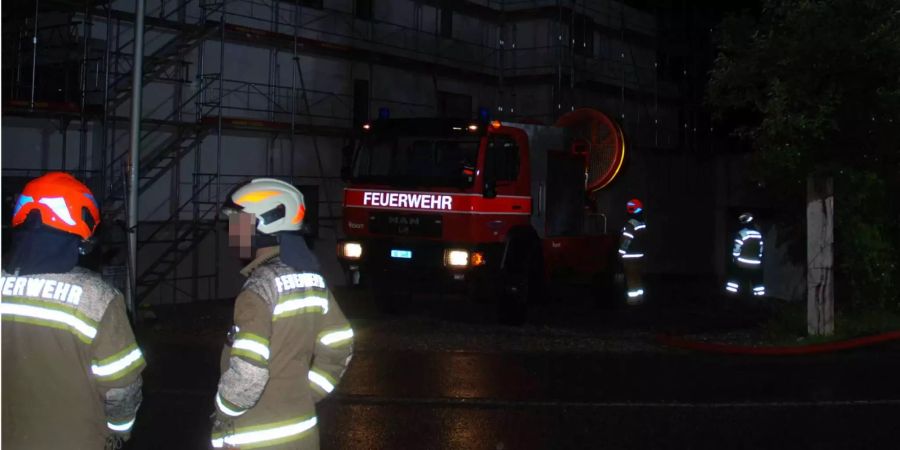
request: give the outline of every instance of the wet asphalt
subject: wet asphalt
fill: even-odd
[[[528,325],[519,328],[496,325],[486,306],[425,298],[400,316],[379,314],[364,295],[348,292],[338,296],[357,332],[357,352],[336,393],[318,406],[321,448],[336,450],[364,449],[695,449],[699,448],[770,449],[900,449],[900,343],[817,356],[757,357],[700,354],[657,346],[653,338],[658,332],[719,332],[758,325],[760,311],[716,310],[712,317],[708,303],[678,304],[634,310],[604,310],[578,299],[536,308]],[[145,399],[128,449],[205,449],[221,345],[228,320],[228,308],[219,304],[179,309],[173,328],[170,311],[138,332],[149,365],[145,375]]]

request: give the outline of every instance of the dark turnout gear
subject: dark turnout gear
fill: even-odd
[[[644,298],[644,289],[641,278],[641,262],[644,256],[644,249],[641,237],[646,226],[641,217],[639,209],[625,224],[622,230],[619,249],[618,251],[622,261],[626,282],[626,302],[631,305],[636,305],[642,303]],[[629,201],[629,212],[633,209],[632,204],[635,200]]]
[[[726,291],[733,294],[740,294],[742,289],[754,296],[764,296],[766,292],[763,280],[762,261],[764,249],[764,241],[762,235],[752,221],[752,216],[748,214],[741,214],[740,221],[746,225],[736,233],[733,243],[731,263],[725,287]]]
[[[261,249],[257,258],[241,272],[248,278],[236,301],[231,343],[225,347],[223,354],[223,369],[216,398],[217,417],[212,436],[213,448],[319,449],[315,404],[333,391],[343,375],[352,354],[353,331],[319,273],[293,267],[285,263],[280,256],[281,251],[309,251],[300,240],[293,240],[288,247]]]
[[[141,372],[145,365],[143,356],[135,341],[120,293],[106,283],[95,273],[77,267],[66,273],[15,276],[4,272],[0,285],[2,292],[0,311],[3,320],[2,337],[3,447],[13,449],[103,449],[110,436],[125,440],[131,431],[141,399]]]

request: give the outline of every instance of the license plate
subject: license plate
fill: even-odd
[[[392,249],[390,255],[393,258],[407,259],[411,259],[412,257],[412,251],[408,250],[402,250]]]

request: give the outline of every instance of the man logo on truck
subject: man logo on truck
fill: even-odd
[[[416,225],[416,226],[420,225],[420,219],[417,217],[393,216],[388,217],[388,224],[403,225]]]
[[[365,192],[363,196],[363,205],[368,206],[421,209],[452,210],[452,206],[453,200],[452,196],[446,195],[420,194],[392,192]]]

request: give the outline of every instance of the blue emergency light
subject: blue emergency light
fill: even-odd
[[[479,107],[478,110],[478,116],[481,123],[485,123],[485,124],[490,122],[490,109],[485,107]]]

